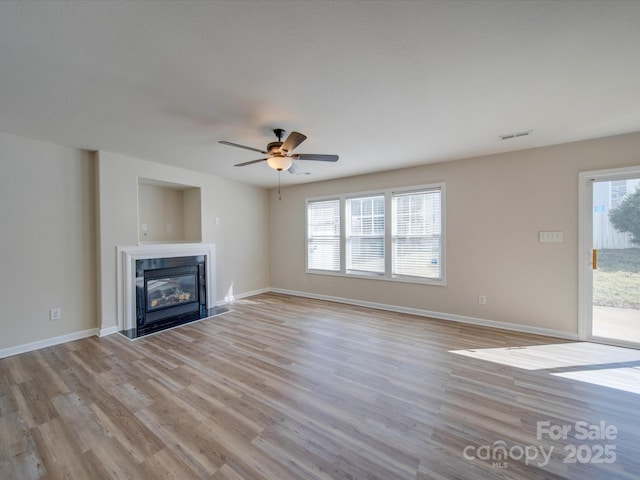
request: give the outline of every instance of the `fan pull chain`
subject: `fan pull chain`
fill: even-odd
[[[279,200],[281,200],[281,170],[279,170],[278,173],[278,190]]]

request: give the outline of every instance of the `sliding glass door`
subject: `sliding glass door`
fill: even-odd
[[[581,275],[581,331],[584,338],[612,344],[640,347],[640,172],[632,168],[581,175],[582,202],[580,254],[582,270]]]

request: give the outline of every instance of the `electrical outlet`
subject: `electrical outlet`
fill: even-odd
[[[169,232],[171,232],[173,228],[172,225],[173,224],[167,224],[166,226],[166,230]]]
[[[479,295],[478,299],[478,303],[482,305],[486,305],[487,301],[487,297],[484,295]]]
[[[51,321],[60,320],[61,318],[61,308],[53,308],[49,310],[49,316]]]

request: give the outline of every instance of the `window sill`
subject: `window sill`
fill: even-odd
[[[348,273],[333,271],[311,270],[306,270],[306,274],[317,275],[334,276],[338,277],[349,278],[373,280],[393,282],[440,286],[447,286],[444,278],[440,279],[426,278],[421,277],[401,276],[396,275],[390,276],[383,274],[367,274],[362,272],[358,273]]]

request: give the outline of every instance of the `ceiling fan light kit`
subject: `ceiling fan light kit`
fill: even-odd
[[[281,156],[275,156],[267,159],[267,165],[271,168],[278,171],[289,170],[293,163],[291,157]]]
[[[279,172],[286,170],[293,174],[302,174],[293,162],[294,159],[330,162],[335,162],[340,158],[336,155],[318,154],[291,154],[292,151],[304,141],[307,137],[299,132],[291,132],[283,143],[281,138],[286,131],[278,128],[273,130],[278,140],[267,145],[266,150],[262,150],[226,141],[219,141],[221,144],[258,152],[264,154],[269,155],[269,157],[245,162],[234,165],[240,167],[266,161],[269,167]]]

